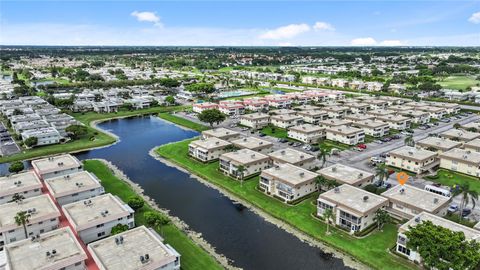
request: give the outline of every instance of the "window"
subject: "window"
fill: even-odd
[[[99,224],[95,227],[99,228],[104,226],[104,224]]]
[[[408,256],[410,255],[410,250],[405,247],[398,245],[398,252],[402,253]]]
[[[101,232],[97,234],[97,237],[101,237],[105,235],[105,232]]]

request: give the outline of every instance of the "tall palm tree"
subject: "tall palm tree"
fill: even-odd
[[[8,202],[15,202],[19,203],[23,201],[25,198],[24,196],[18,193],[15,193],[12,197],[12,199]]]
[[[318,175],[315,180],[318,188],[320,190],[326,185],[327,181],[327,179],[321,175]]]
[[[389,214],[385,210],[381,209],[378,209],[375,214],[374,219],[374,220],[377,224],[378,230],[381,230],[386,223],[390,222],[391,218]]]
[[[336,181],[334,180],[327,179],[326,186],[327,190],[331,190],[331,189],[336,187],[338,185]]]
[[[404,140],[405,145],[413,147],[414,145],[415,147],[415,142],[412,135],[408,135]]]
[[[317,157],[321,162],[321,167],[323,168],[325,166],[327,159],[327,158],[330,154],[326,149],[322,148],[320,148],[319,152],[317,156]]]
[[[243,183],[244,173],[246,170],[246,168],[242,165],[241,165],[237,167],[237,178],[239,178],[241,182],[241,186],[243,186]]]
[[[381,163],[383,164],[378,164],[375,170],[375,176],[380,180],[381,184],[389,177],[388,171],[386,166],[385,163]]]
[[[329,227],[331,218],[332,219],[334,219],[334,214],[332,208],[326,208],[323,213],[323,218],[324,218],[327,225],[327,229],[326,234],[330,234]]]
[[[25,238],[28,238],[28,234],[26,226],[29,222],[30,214],[29,214],[25,211],[19,211],[14,218],[15,219],[15,223],[19,226],[23,226],[25,235]]]
[[[478,192],[474,190],[470,189],[470,185],[468,183],[464,183],[458,186],[460,187],[456,193],[456,195],[460,194],[462,197],[462,201],[460,207],[460,218],[462,215],[463,210],[471,201],[472,203],[472,210],[474,209],[478,200]]]

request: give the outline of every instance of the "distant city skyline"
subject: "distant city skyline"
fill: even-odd
[[[272,1],[257,2],[251,1],[238,2],[234,1],[179,1],[175,2],[163,1],[152,2],[124,1],[3,1],[0,5],[0,45],[111,45],[186,46],[480,46],[480,3],[476,1],[313,1],[306,2]]]

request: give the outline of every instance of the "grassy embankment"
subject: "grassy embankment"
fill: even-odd
[[[431,181],[439,183],[446,186],[453,187],[455,184],[460,185],[467,183],[469,184],[471,189],[476,191],[476,192],[480,193],[480,182],[477,177],[471,176],[450,171],[443,169],[438,169],[436,176],[427,176],[426,178]]]
[[[163,236],[166,243],[170,244],[173,247],[181,254],[181,265],[182,269],[196,270],[213,269],[223,269],[223,267],[211,257],[208,253],[195,243],[178,228],[171,223],[163,227],[161,231],[157,229],[157,232]],[[129,184],[115,176],[112,172],[103,162],[96,160],[88,160],[83,162],[85,170],[94,173],[100,180],[106,192],[116,195],[126,202],[129,198],[137,195]],[[155,210],[146,203],[142,208],[136,211],[135,216],[135,222],[137,226],[145,225],[144,213]]]
[[[101,114],[93,112],[83,113],[72,113],[72,115],[79,121],[86,125],[88,130],[88,134],[76,140],[70,141],[64,144],[60,144],[37,147],[32,149],[25,149],[21,152],[10,156],[0,158],[0,163],[31,159],[43,156],[51,155],[60,153],[75,152],[103,146],[111,144],[115,142],[115,138],[90,126],[90,123],[94,121],[100,121],[115,118],[157,113],[182,110],[189,107],[183,106],[173,106],[171,107],[154,107],[145,109],[130,111],[120,111],[116,113],[109,113]]]
[[[287,205],[279,201],[264,194],[256,189],[259,178],[258,176],[245,181],[243,185],[238,182],[227,177],[218,171],[218,161],[206,164],[196,161],[188,157],[188,143],[192,140],[188,140],[170,144],[164,145],[154,150],[157,154],[180,166],[242,199],[261,209],[268,214],[291,225],[299,230],[352,256],[371,267],[378,269],[411,269],[415,267],[406,261],[388,253],[388,249],[395,245],[397,232],[396,226],[391,224],[386,225],[382,232],[376,231],[366,237],[361,239],[357,239],[341,230],[337,229],[332,229],[332,235],[326,235],[326,226],[327,225],[311,216],[317,211],[314,203],[315,197],[311,197],[293,206]]]

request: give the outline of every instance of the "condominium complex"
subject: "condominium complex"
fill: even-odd
[[[438,165],[439,163],[437,159],[437,153],[428,150],[407,146],[405,146],[391,151],[387,154],[386,163],[387,165],[403,169],[412,172],[419,174],[427,171]]]
[[[457,141],[464,143],[471,141],[475,139],[480,138],[480,133],[465,131],[467,130],[455,129],[450,129],[446,131],[439,134],[441,135],[439,136],[449,139]]]
[[[232,141],[232,144],[237,147],[241,149],[249,149],[257,152],[266,154],[272,151],[273,147],[273,143],[254,137],[248,136],[250,137],[246,137]]]
[[[16,174],[11,174],[4,177],[0,177],[0,205],[11,201],[16,193],[24,198],[28,198],[41,195],[42,184],[40,180],[36,174],[32,171],[29,171]]]
[[[435,152],[439,154],[461,146],[462,145],[460,142],[440,137],[428,137],[426,138],[416,142],[416,146],[428,150]]]
[[[227,152],[228,148],[233,143],[214,137],[207,137],[209,138],[192,141],[189,145],[189,155],[201,161],[205,162],[215,160],[219,158],[223,154]]]
[[[37,174],[42,180],[65,175],[73,173],[82,170],[82,164],[77,158],[73,156],[68,154],[61,155],[55,156],[34,160],[31,163],[34,170]]]
[[[270,158],[266,155],[259,153],[249,149],[242,149],[237,151],[226,153],[221,155],[219,161],[220,167],[220,171],[226,174],[235,178],[245,178],[253,175],[258,174],[263,170],[267,169],[271,167],[271,162]]]
[[[344,125],[346,126],[339,126],[330,128],[326,128],[326,137],[327,139],[349,145],[355,145],[360,143],[364,143],[365,135],[364,130]]]
[[[282,164],[287,163],[309,170],[315,167],[315,157],[312,155],[290,148],[280,149],[269,154],[269,157],[273,160],[273,164],[278,165]]]
[[[440,160],[440,167],[446,169],[462,173],[473,176],[480,177],[480,152],[473,152],[469,150],[455,148],[443,153],[439,156]]]
[[[301,124],[303,125],[294,126],[289,128],[288,131],[288,137],[308,144],[315,143],[321,138],[325,138],[325,128],[310,124]]]
[[[371,173],[351,167],[338,163],[319,170],[318,169],[317,173],[325,178],[329,180],[333,180],[339,184],[348,184],[352,186],[361,187],[365,186],[372,183],[374,179],[374,175]]]
[[[253,114],[248,114],[240,116],[240,124],[247,127],[254,129],[260,129],[268,125],[270,121],[270,117],[268,114],[262,113],[251,113]]]
[[[213,137],[224,140],[228,141],[237,139],[240,137],[240,133],[235,131],[230,130],[225,128],[214,128],[216,129],[212,129],[204,131],[202,133],[203,138],[208,138]]]

